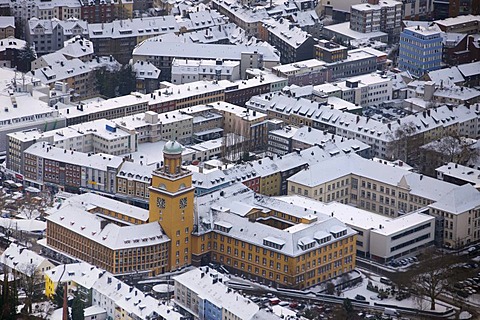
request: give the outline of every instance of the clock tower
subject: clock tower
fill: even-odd
[[[149,222],[158,221],[167,236],[171,239],[169,257],[168,257],[170,269],[174,270],[191,264],[192,246],[192,233],[194,222],[194,188],[192,185],[192,173],[188,170],[182,168],[182,155],[183,147],[177,141],[168,141],[165,145],[163,151],[164,156],[163,167],[159,168],[152,173],[152,181],[149,189],[150,193],[149,200]]]

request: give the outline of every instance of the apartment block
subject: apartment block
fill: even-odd
[[[126,116],[148,111],[148,97],[142,95],[138,93],[128,95],[104,100],[96,100],[85,103],[80,103],[78,106],[64,105],[59,109],[59,113],[66,118],[67,124],[68,126],[99,119],[113,119],[119,116]]]
[[[338,60],[326,63],[325,66],[327,69],[330,77],[328,81],[332,81],[341,78],[346,78],[359,75],[372,73],[378,70],[382,70],[385,68],[387,61],[387,56],[384,52],[371,48],[362,48],[360,49],[349,50],[345,59]],[[315,57],[318,59],[323,55],[323,49],[315,51],[318,56]],[[338,56],[338,58],[343,57],[343,54]]]
[[[323,94],[337,96],[342,99],[349,102],[363,107],[368,106],[379,105],[384,102],[391,100],[393,97],[391,78],[387,76],[376,73],[352,77],[344,81],[320,85],[314,87],[314,90],[318,91]]]
[[[45,142],[38,142],[24,151],[24,173],[25,179],[29,184],[38,188],[51,188],[55,191],[62,190],[76,193],[90,190],[113,194],[116,188],[116,177],[118,169],[123,161],[120,157],[100,153],[94,154],[72,151],[52,146]]]
[[[358,4],[351,6],[350,23],[350,29],[363,33],[378,32],[378,31],[387,33],[389,43],[397,43],[401,31],[402,9],[402,2],[389,0],[387,1],[371,0],[366,3]]]
[[[168,33],[179,33],[179,28],[178,24],[173,16],[165,16],[161,17],[138,18],[127,20],[118,20],[108,23],[97,23],[88,25],[89,38],[94,44],[94,49],[97,55],[102,56],[112,56],[118,61],[123,64],[127,64],[131,58],[133,49],[143,41],[152,37]]]
[[[88,25],[86,21],[73,19],[63,21],[56,19],[43,19],[33,18],[28,20],[28,23],[26,27],[26,39],[30,44],[34,44],[37,55],[40,56],[44,54],[51,53],[63,48],[65,41],[76,36],[88,37]]]
[[[312,59],[314,53],[313,47],[315,43],[313,37],[306,32],[284,20],[280,19],[281,20],[264,22],[261,28],[266,28],[267,39],[268,43],[275,47],[280,53],[281,51],[280,60],[281,64],[286,64],[304,60]]]
[[[17,39],[12,36],[7,38],[0,40],[0,67],[9,68],[16,68],[19,61],[19,52],[24,48],[27,43],[23,40]]]
[[[290,126],[286,126],[281,129],[268,131],[268,145],[267,154],[283,156],[297,150],[304,150],[316,146],[321,146],[322,149],[333,154],[341,149],[344,152],[354,152],[366,158],[369,158],[370,147],[366,144],[354,139],[349,140],[339,136],[329,133],[326,131],[322,131],[306,126],[298,128]]]
[[[208,267],[200,267],[174,277],[175,297],[175,303],[190,314],[199,319],[264,319],[267,315],[263,315],[264,310],[262,310],[254,303],[237,292],[228,288],[226,282],[228,281],[228,277]],[[277,319],[276,314],[272,314],[267,317],[273,320]]]
[[[115,4],[113,1],[93,0],[79,0],[81,8],[81,19],[86,21],[89,23],[109,23],[115,19]]]
[[[455,107],[442,106],[431,109],[420,114],[410,115],[396,121],[386,123],[351,113],[342,111],[324,103],[301,98],[289,97],[284,93],[278,92],[254,97],[245,105],[251,109],[266,113],[269,118],[284,121],[286,125],[301,126],[306,125],[319,130],[324,130],[349,139],[356,139],[371,146],[371,155],[385,159],[389,158],[389,145],[392,140],[392,132],[404,124],[413,123],[417,128],[416,133],[424,144],[441,138],[447,133],[452,134],[457,133],[463,136],[475,137],[479,135],[479,122],[476,114],[477,106],[472,105],[468,107],[462,105]]]
[[[193,82],[201,80],[225,80],[234,81],[240,79],[240,61],[224,61],[223,59],[209,60],[196,60],[178,59],[174,58],[172,62],[171,74],[172,74],[171,82],[175,84],[181,84]]]
[[[253,77],[245,80],[238,80],[234,82],[223,81],[219,84],[225,87],[225,101],[234,104],[241,106],[244,106],[247,101],[255,95],[279,91],[283,89],[288,84],[288,80],[271,73],[262,71],[257,69],[258,70],[250,70],[254,72]]]
[[[289,64],[283,64],[272,68],[272,72],[277,76],[287,78],[288,84],[293,85],[302,86],[306,86],[312,84],[320,84],[324,83],[331,78],[331,72],[327,68],[325,63],[316,59],[312,59],[308,60],[305,60]]]
[[[271,47],[254,45],[250,46],[242,45],[212,44],[183,43],[173,42],[162,42],[161,46],[153,39],[143,42],[133,50],[133,62],[141,60],[150,62],[161,70],[161,79],[169,81],[172,76],[171,72],[172,64],[174,59],[202,60],[215,60],[221,56],[224,60],[235,61],[240,61],[240,69],[241,77],[245,78],[246,70],[250,68],[270,68],[279,64],[280,60],[279,54]]]
[[[216,112],[222,115],[223,119],[223,129],[225,133],[232,133],[241,137],[244,143],[247,142],[247,150],[255,148],[260,148],[266,144],[267,131],[265,125],[263,124],[267,118],[267,115],[263,113],[249,110],[246,108],[225,102],[218,102],[212,105],[213,109]]]

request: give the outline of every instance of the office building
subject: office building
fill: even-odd
[[[405,28],[400,37],[399,58],[399,67],[401,70],[408,71],[413,75],[417,77],[421,77],[427,72],[434,70],[440,69],[442,60],[442,44],[441,31],[436,27],[430,27],[417,26]]]

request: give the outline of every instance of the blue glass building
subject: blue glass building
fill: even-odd
[[[419,77],[430,71],[440,69],[442,60],[442,42],[441,31],[436,27],[431,27],[415,26],[413,27],[405,28],[400,36],[399,59],[399,67],[401,70],[408,71],[413,75]]]

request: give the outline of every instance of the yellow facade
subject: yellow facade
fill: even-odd
[[[279,170],[278,172],[274,172],[274,173],[267,176],[262,176],[260,179],[260,189],[259,193],[264,195],[271,196],[277,196],[281,195],[281,173]]]
[[[192,185],[192,181],[191,172],[186,170],[181,167],[181,149],[176,153],[169,153],[167,149],[168,144],[174,144],[179,145],[178,143],[169,141],[164,149],[164,164],[163,168],[154,172],[152,178],[152,184],[150,188],[150,197],[149,206],[150,210],[149,219],[150,222],[157,221],[162,227],[166,235],[171,239],[169,261],[169,266],[171,271],[191,264],[191,240],[191,233],[193,229],[194,219],[194,189]]]
[[[45,276],[45,294],[47,298],[52,299],[55,293],[57,283],[54,283],[51,278],[46,275]]]
[[[356,257],[356,234],[319,248],[313,249],[295,257],[289,256],[265,246],[259,246],[231,237],[227,234],[214,231],[200,235],[194,235],[192,247],[195,261],[199,263],[209,260],[235,270],[235,272],[244,275],[248,278],[268,284],[275,284],[287,287],[301,289],[313,286],[355,269]],[[292,216],[284,215],[287,220],[298,221]],[[206,256],[210,257],[206,260],[201,259]]]

